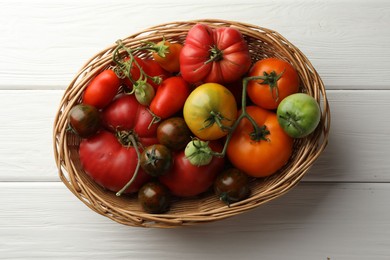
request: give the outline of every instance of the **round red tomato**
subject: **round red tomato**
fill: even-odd
[[[102,111],[103,124],[109,129],[114,132],[121,131],[130,131],[134,132],[137,136],[140,142],[146,146],[158,143],[157,134],[158,123],[150,125],[150,123],[153,117],[148,110],[146,106],[139,104],[134,95],[121,94],[115,98],[111,104]]]
[[[82,140],[79,147],[79,151],[80,161],[85,171],[96,183],[109,190],[115,192],[117,192],[125,186],[133,176],[138,162],[135,148],[130,145],[122,145],[114,134],[104,130],[90,138]],[[141,169],[139,169],[136,179],[134,181],[126,191],[128,193],[133,193],[138,191],[140,187],[150,179],[150,176]]]
[[[187,35],[184,46],[180,55],[180,70],[182,75],[185,80],[191,83],[204,82],[210,82],[223,84],[236,81],[240,78],[249,70],[251,63],[251,59],[247,44],[240,31],[231,27],[221,27],[214,29],[207,25],[203,24],[197,24],[190,29]]]
[[[85,90],[83,94],[82,101],[85,104],[91,105],[99,109],[103,108],[109,104],[116,95],[121,84],[121,80],[118,77],[113,70],[105,70],[99,74],[94,78],[92,80],[88,85]]]
[[[281,101],[286,97],[299,91],[299,77],[297,72],[290,63],[277,58],[268,58],[256,62],[252,67],[249,73],[249,77],[261,77],[261,79],[253,80],[249,81],[247,88],[248,95],[254,104],[267,109],[276,109]]]
[[[212,186],[217,174],[223,171],[225,159],[223,158],[213,157],[209,165],[200,166],[196,166],[190,163],[190,162],[185,155],[183,150],[174,155],[174,163],[170,171],[169,171],[164,175],[159,178],[160,182],[167,186],[173,195],[181,197],[189,197],[198,195],[208,190]],[[215,142],[210,142],[210,147],[217,152],[222,152],[222,145]]]
[[[255,136],[254,128],[250,121],[245,118],[241,120],[233,134],[227,148],[227,155],[230,161],[235,167],[253,177],[265,177],[274,173],[287,163],[292,153],[293,143],[293,139],[286,134],[279,124],[276,113],[256,106],[248,106],[246,109],[247,113],[252,117],[259,127],[259,132]]]

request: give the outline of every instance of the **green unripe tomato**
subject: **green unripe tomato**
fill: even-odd
[[[314,131],[320,122],[321,114],[320,108],[318,104],[314,98],[307,94],[303,93],[297,93],[288,96],[282,100],[277,109],[277,115],[278,121],[281,126],[288,135],[294,138],[302,138],[308,135]]]
[[[190,162],[192,165],[199,166],[208,165],[211,161],[213,157],[212,150],[208,145],[208,142],[202,141],[198,139],[194,139],[188,143],[184,151],[186,157]]]

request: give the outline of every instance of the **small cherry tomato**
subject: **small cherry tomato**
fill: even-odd
[[[172,167],[173,161],[173,156],[170,150],[166,146],[159,144],[155,144],[145,148],[141,155],[140,164],[143,170],[150,175],[155,177],[160,176],[164,174]]]
[[[151,47],[155,48],[155,50],[152,55],[155,61],[157,61],[161,67],[167,71],[172,73],[176,73],[180,71],[180,53],[183,47],[183,45],[179,43],[175,43],[164,40],[156,44],[151,44]]]
[[[138,192],[138,200],[142,208],[147,212],[153,214],[158,214],[163,213],[169,210],[170,204],[170,195],[168,190],[165,186],[160,183],[156,182],[148,182],[142,186]]]
[[[191,140],[191,132],[187,125],[182,117],[172,117],[162,121],[159,125],[157,129],[157,136],[159,143],[165,145],[170,149],[174,151],[180,150],[184,148]]]
[[[249,81],[247,88],[248,95],[254,104],[266,109],[276,109],[280,102],[289,95],[298,92],[299,88],[299,77],[297,72],[291,64],[278,58],[267,58],[256,62],[252,67],[249,73],[250,78],[251,76],[261,77],[261,79]]]
[[[68,115],[69,124],[72,130],[78,135],[83,138],[89,137],[96,133],[100,129],[101,125],[101,119],[99,111],[94,107],[90,105],[82,104],[78,104],[71,109]]]
[[[82,99],[82,103],[94,106],[99,109],[103,108],[111,102],[118,92],[119,88],[121,84],[121,80],[118,77],[113,70],[105,70],[99,74],[94,78],[93,78],[84,91]]]
[[[235,202],[240,201],[248,197],[250,193],[249,183],[249,179],[247,175],[243,172],[235,168],[231,168],[224,171],[216,177],[216,179],[214,182],[214,190],[219,199],[228,205]]]

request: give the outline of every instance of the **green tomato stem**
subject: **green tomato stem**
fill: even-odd
[[[141,154],[138,148],[138,145],[134,135],[130,135],[129,137],[132,144],[136,152],[137,156],[137,164],[136,168],[132,177],[122,189],[116,193],[116,196],[121,196],[123,192],[125,192],[128,187],[132,184],[138,175],[139,170],[140,168]]]
[[[213,155],[217,157],[224,157],[226,154],[227,148],[230,141],[232,137],[234,132],[238,126],[241,121],[245,118],[249,120],[252,125],[254,129],[254,132],[250,135],[253,136],[253,141],[267,140],[264,136],[270,133],[266,130],[265,126],[260,127],[252,117],[247,113],[246,108],[246,101],[247,103],[246,96],[247,86],[249,82],[248,81],[261,79],[261,76],[253,76],[251,77],[246,77],[243,79],[242,102],[241,114],[238,118],[230,128],[223,149],[220,153],[216,152],[213,152]]]

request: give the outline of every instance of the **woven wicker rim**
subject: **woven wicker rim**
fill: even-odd
[[[98,213],[124,225],[146,227],[174,227],[214,221],[230,217],[245,212],[282,195],[296,186],[325,148],[327,144],[330,124],[330,111],[325,89],[322,80],[310,62],[303,53],[280,34],[272,30],[249,24],[232,21],[207,19],[203,20],[181,21],[162,24],[147,29],[122,39],[125,46],[133,48],[141,45],[143,41],[159,41],[163,38],[175,42],[184,42],[188,30],[197,23],[204,23],[213,27],[230,26],[239,30],[244,36],[248,43],[253,62],[266,57],[278,57],[291,63],[298,71],[302,84],[302,91],[307,93],[314,97],[321,106],[322,114],[320,124],[316,131],[308,137],[295,141],[293,155],[287,165],[277,173],[265,179],[252,179],[251,184],[251,196],[247,199],[233,204],[229,207],[222,203],[210,192],[192,199],[180,199],[174,202],[170,211],[165,214],[149,214],[144,212],[137,203],[136,198],[129,196],[116,197],[114,193],[106,191],[93,182],[85,173],[80,164],[77,150],[80,139],[67,131],[67,117],[71,108],[80,101],[82,93],[92,78],[111,64],[112,54],[116,46],[112,45],[98,53],[87,62],[74,78],[66,89],[61,101],[55,118],[53,132],[54,153],[60,179],[72,193],[90,208]],[[149,54],[140,52],[136,55],[145,56]]]

